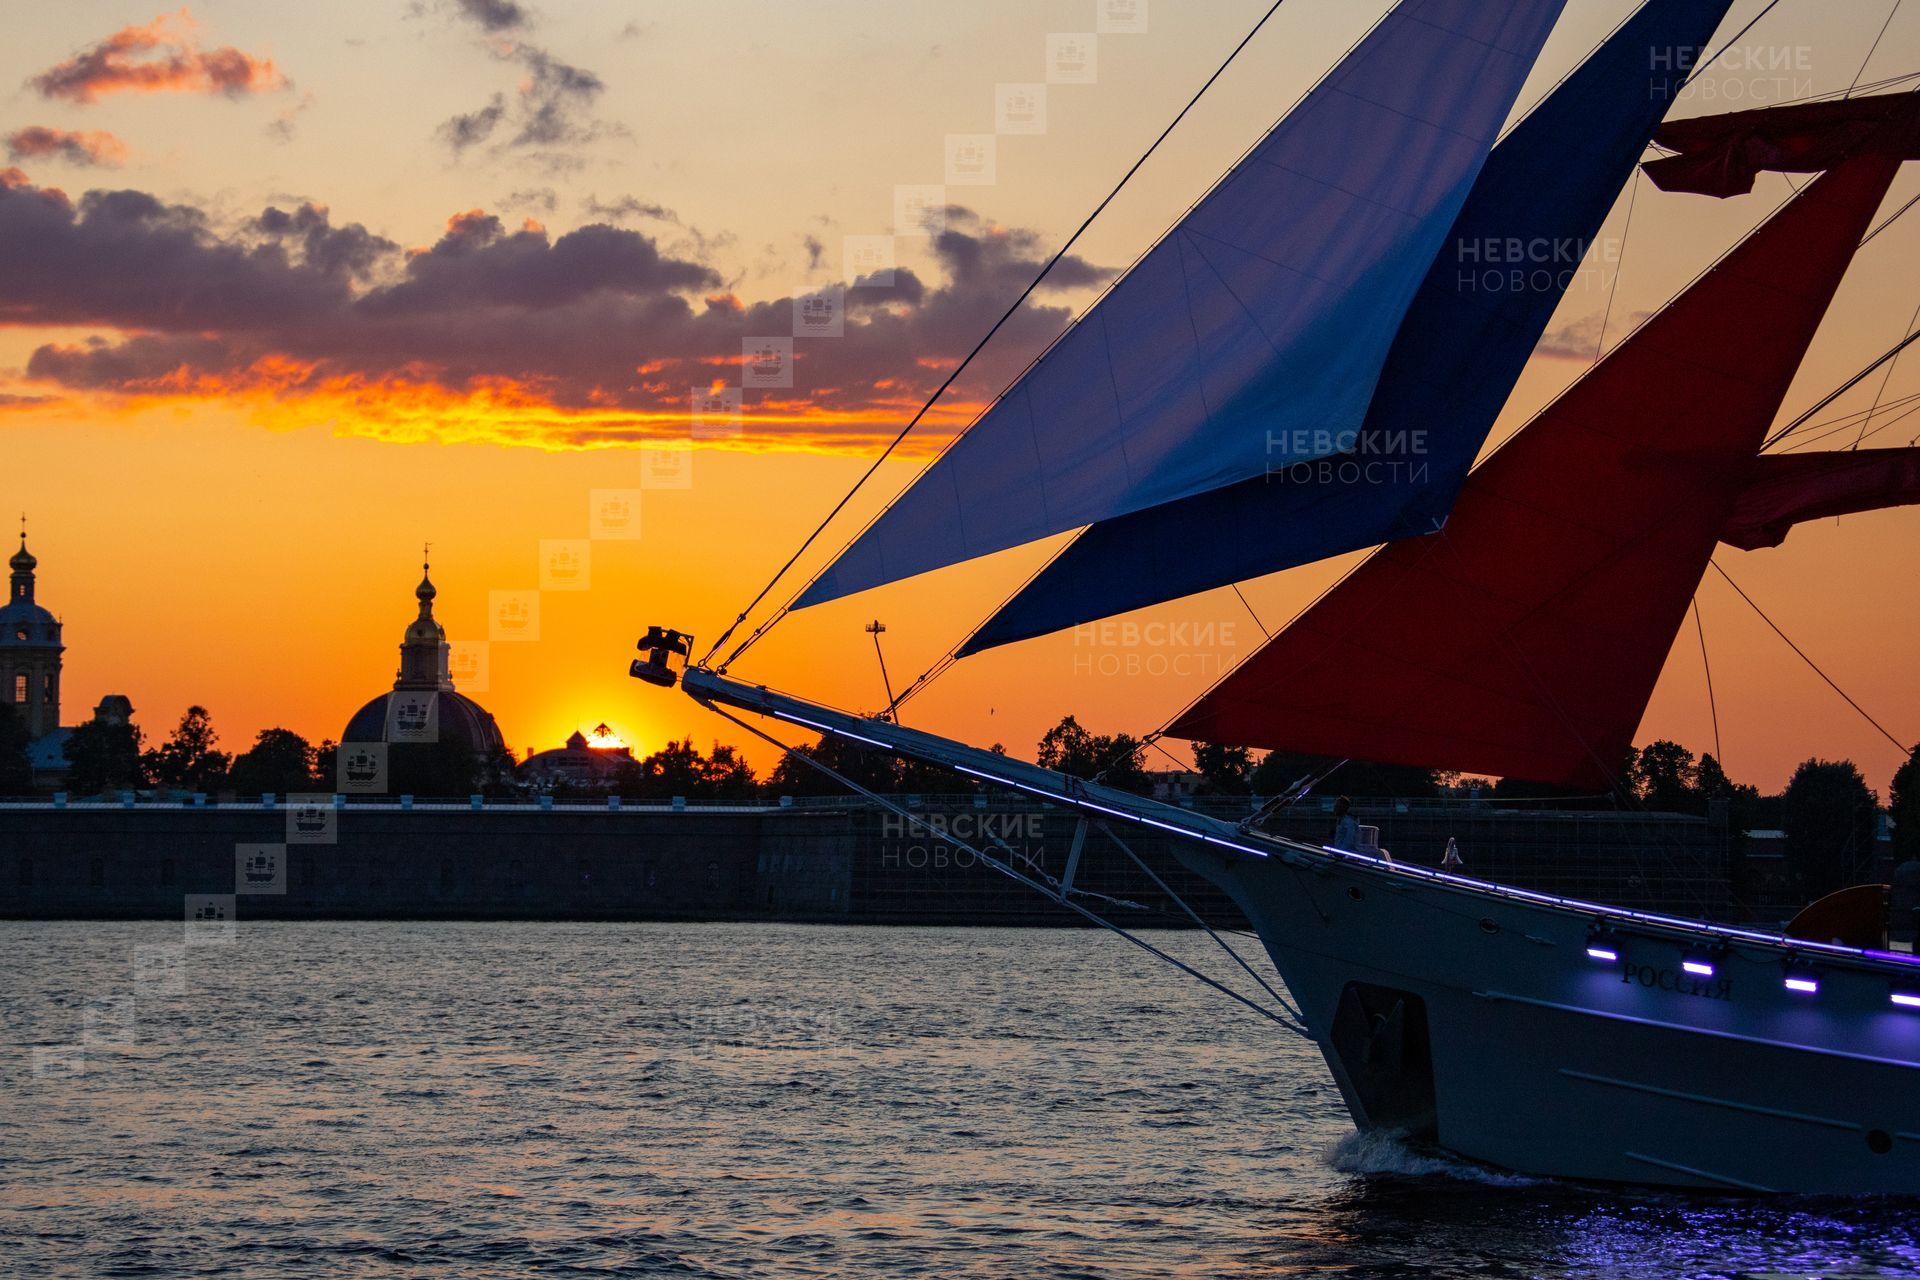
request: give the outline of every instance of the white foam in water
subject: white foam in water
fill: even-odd
[[[1359,1175],[1414,1177],[1446,1177],[1454,1180],[1500,1186],[1534,1185],[1536,1179],[1486,1168],[1431,1150],[1416,1149],[1394,1134],[1376,1131],[1351,1133],[1325,1149],[1324,1159],[1335,1171]]]

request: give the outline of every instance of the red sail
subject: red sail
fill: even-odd
[[[1721,541],[1745,551],[1781,545],[1793,525],[1810,520],[1920,503],[1920,447],[1801,454],[1769,455],[1757,458],[1721,535]]]
[[[1755,177],[1762,169],[1805,174],[1827,170],[1866,145],[1911,159],[1920,159],[1920,93],[1900,93],[1772,108],[1668,122],[1653,136],[1656,143],[1677,153],[1643,165],[1649,177],[1664,191],[1683,191],[1723,197],[1751,192]]]
[[[1443,532],[1382,549],[1181,716],[1169,732],[1192,739],[1593,786],[1609,784],[1628,746],[1686,609],[1805,350],[1900,162],[1878,151],[1847,161],[1821,177],[1623,344],[1472,475]]]

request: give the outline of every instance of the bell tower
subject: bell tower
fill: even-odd
[[[5,702],[23,722],[30,738],[39,739],[60,726],[59,686],[64,646],[61,640],[62,623],[36,601],[36,558],[27,550],[25,520],[22,516],[19,550],[9,559],[10,579],[7,601],[0,608],[0,702]]]
[[[433,602],[438,592],[431,582],[423,548],[423,577],[415,592],[419,613],[405,631],[400,648],[400,667],[394,689],[450,690],[454,688],[449,672],[450,648],[443,628],[433,616]]]

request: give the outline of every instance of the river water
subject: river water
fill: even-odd
[[[1318,1053],[1109,935],[1094,932],[666,924],[247,923],[182,944],[180,924],[0,922],[0,1275],[331,1277],[558,1275],[1064,1277],[1175,1276],[1906,1276],[1920,1274],[1920,1205],[1725,1199],[1600,1190],[1510,1178],[1355,1139]],[[1156,934],[1180,956],[1206,959],[1205,937]]]

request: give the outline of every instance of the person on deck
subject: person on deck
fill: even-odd
[[[1454,837],[1449,835],[1441,863],[1442,870],[1457,871],[1464,866],[1464,861],[1458,850],[1456,841]]]
[[[1333,847],[1353,852],[1360,849],[1360,833],[1357,821],[1352,815],[1350,798],[1343,796],[1337,799],[1333,810],[1336,820],[1335,828],[1331,842]]]

